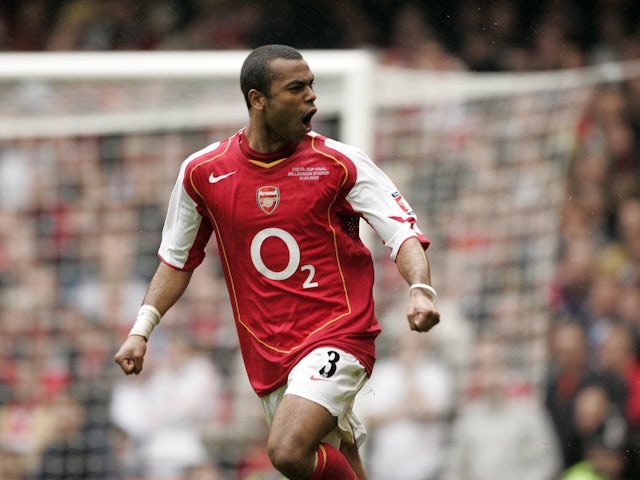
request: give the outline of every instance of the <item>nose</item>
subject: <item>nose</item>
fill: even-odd
[[[305,98],[307,102],[314,102],[317,98],[317,96],[312,86],[308,86],[307,88],[306,86]]]

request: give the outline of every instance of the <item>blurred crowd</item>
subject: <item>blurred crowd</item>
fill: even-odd
[[[261,449],[265,433],[259,402],[251,393],[243,373],[214,244],[181,302],[169,313],[154,336],[143,375],[124,379],[113,364],[113,352],[127,333],[154,268],[167,195],[175,179],[177,162],[226,132],[202,131],[94,137],[20,140],[0,142],[0,480],[178,478],[189,480],[278,479]],[[371,439],[365,452],[372,480],[585,479],[622,480],[640,478],[640,76],[601,86],[596,91],[576,131],[578,140],[566,181],[566,195],[558,213],[561,220],[557,266],[548,286],[549,329],[547,378],[538,389],[511,375],[503,344],[492,334],[479,335],[471,343],[469,373],[461,386],[434,338],[398,335],[382,352],[371,385],[363,390],[358,408],[369,426]],[[301,2],[281,0],[4,0],[0,5],[0,51],[193,50],[245,49],[264,43],[287,43],[300,48],[368,48],[385,64],[419,69],[519,72],[576,68],[599,63],[640,59],[640,4],[635,0],[457,1],[331,0]]]
[[[302,3],[286,0],[116,0],[4,0],[0,6],[0,50],[11,51],[142,50],[244,49],[267,43],[287,43],[302,49],[332,49],[365,48],[380,50],[389,62],[431,69],[465,68],[482,71],[551,69],[576,66],[591,62],[638,57],[640,10],[634,0],[563,0],[532,2],[525,0],[455,0],[436,2],[409,0],[314,0]]]

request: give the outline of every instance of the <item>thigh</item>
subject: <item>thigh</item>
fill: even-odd
[[[269,434],[269,443],[292,449],[299,448],[307,452],[315,452],[320,441],[337,427],[337,419],[323,406],[315,402],[294,394],[287,394],[283,398],[278,407],[273,418]]]

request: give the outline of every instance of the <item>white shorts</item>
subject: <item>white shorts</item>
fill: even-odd
[[[265,396],[261,400],[267,424],[271,424],[278,406],[284,395],[293,394],[317,403],[327,409],[338,421],[338,427],[322,440],[339,449],[342,440],[360,446],[366,437],[366,430],[363,424],[352,411],[356,395],[368,379],[367,371],[354,356],[336,348],[328,347],[323,347],[312,351],[299,362],[292,370],[289,375],[287,384]]]

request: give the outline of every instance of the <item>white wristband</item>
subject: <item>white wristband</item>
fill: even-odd
[[[150,305],[142,305],[138,311],[136,320],[128,336],[135,335],[142,335],[147,341],[151,333],[155,327],[161,320],[161,314],[156,308]]]
[[[421,289],[426,291],[432,302],[434,304],[436,303],[438,299],[438,295],[436,290],[431,286],[427,284],[421,283],[415,283],[410,285],[409,290],[410,292],[415,289]]]

